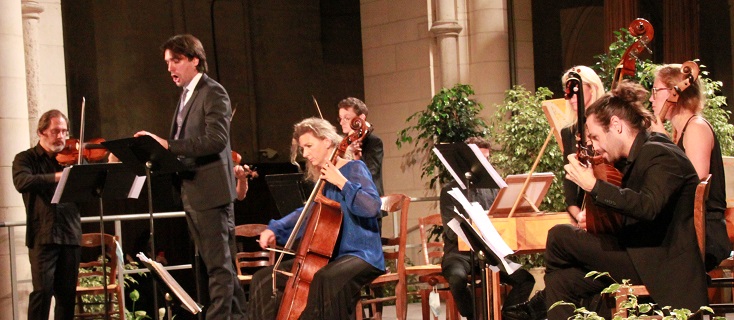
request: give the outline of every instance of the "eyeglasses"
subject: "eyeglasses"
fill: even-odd
[[[661,87],[663,88],[651,88],[652,94],[653,99],[656,99],[657,92],[660,91],[665,91],[670,90],[672,89],[665,87]]]
[[[342,121],[350,122],[353,118],[341,117],[338,118],[340,124],[341,122],[342,124]]]
[[[69,135],[69,131],[64,129],[63,130],[57,129],[52,129],[47,131],[49,136],[54,137],[58,136],[60,134],[65,137],[68,137]]]

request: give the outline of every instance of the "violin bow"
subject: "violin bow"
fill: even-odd
[[[83,162],[84,154],[84,142],[85,114],[85,97],[82,98],[81,113],[81,117],[80,121],[81,121],[80,129],[79,142],[80,140],[79,147],[78,163],[80,166]]]
[[[321,111],[318,103],[315,97],[312,94],[312,98],[314,103],[316,107],[318,112],[319,112],[319,117],[320,115],[321,119],[324,119],[323,115]]]

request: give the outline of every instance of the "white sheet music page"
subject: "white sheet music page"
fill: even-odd
[[[136,176],[136,177],[133,182],[130,190],[128,194],[128,198],[138,199],[140,193],[146,180],[146,176]]]
[[[68,179],[69,173],[71,169],[73,166],[68,166],[63,169],[61,178],[56,187],[54,195],[53,195],[51,203],[56,204],[58,204],[62,195],[64,190],[64,186],[65,186]]]
[[[522,266],[505,258],[515,252],[509,247],[493,225],[488,216],[486,211],[477,203],[470,203],[458,188],[454,188],[448,193],[453,197],[462,205],[464,211],[468,213],[473,222],[477,227],[483,239],[490,249],[500,258],[503,265],[508,274],[512,274],[516,270]]]
[[[474,249],[464,233],[462,227],[461,229],[460,222],[455,218],[452,219],[452,220],[448,222],[448,225],[462,241],[464,241],[470,249],[470,250],[474,251]],[[457,212],[462,218],[461,214]]]

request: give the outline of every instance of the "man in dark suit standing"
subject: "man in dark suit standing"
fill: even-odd
[[[236,252],[233,202],[235,198],[235,183],[230,144],[230,120],[232,112],[228,95],[223,87],[205,74],[207,70],[206,56],[201,42],[191,34],[173,36],[161,46],[165,61],[174,83],[183,90],[174,116],[169,139],[164,139],[145,131],[138,132],[134,136],[149,135],[174,154],[187,166],[188,170],[179,174],[182,201],[186,215],[190,233],[206,267],[209,278],[209,294],[211,301],[207,311],[207,319],[244,319],[244,293],[239,283],[234,264]]]
[[[609,163],[615,163],[623,175],[620,187],[596,178],[591,167],[579,161],[574,154],[568,156],[569,163],[565,165],[566,177],[590,195],[596,206],[622,215],[624,220],[621,229],[604,234],[592,234],[572,225],[557,225],[548,232],[546,255],[546,308],[560,300],[578,305],[600,291],[610,283],[583,277],[589,271],[607,271],[617,282],[627,278],[634,284],[645,284],[657,305],[695,310],[708,303],[706,277],[695,234],[693,212],[695,190],[699,180],[695,169],[684,153],[665,137],[652,139],[647,131],[654,116],[643,106],[648,92],[638,84],[624,81],[615,89],[586,108],[588,135],[594,147]],[[570,307],[562,306],[548,311],[548,320],[567,319],[574,312]]]

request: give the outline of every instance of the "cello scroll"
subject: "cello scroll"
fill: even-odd
[[[683,63],[681,67],[681,72],[683,75],[684,79],[679,82],[670,90],[670,94],[668,98],[665,102],[662,108],[658,117],[658,121],[664,120],[669,108],[676,105],[681,93],[686,90],[689,86],[697,80],[700,73],[700,69],[696,62],[692,61],[688,61]]]

